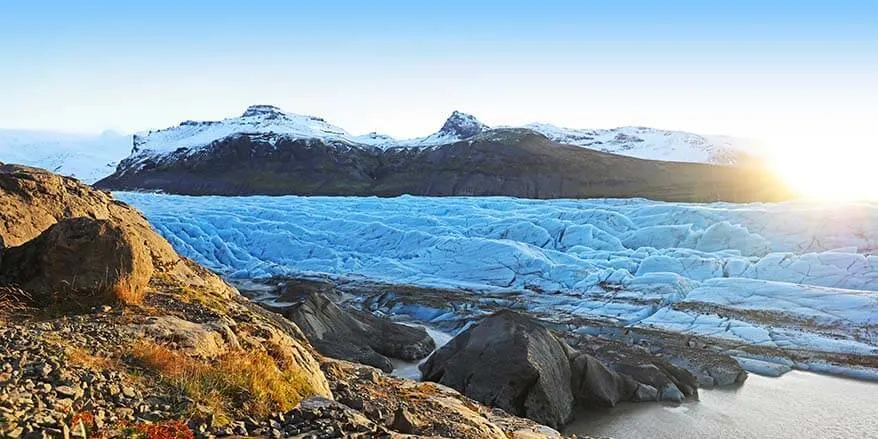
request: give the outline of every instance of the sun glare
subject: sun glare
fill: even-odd
[[[835,148],[807,149],[789,150],[772,154],[770,160],[772,166],[785,182],[803,198],[814,199],[822,201],[851,201],[878,200],[878,153],[873,150],[861,150],[853,151],[848,148]]]

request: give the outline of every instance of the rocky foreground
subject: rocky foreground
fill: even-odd
[[[575,407],[608,407],[623,402],[680,402],[697,396],[699,387],[708,388],[741,384],[748,375],[734,359],[715,350],[691,345],[683,338],[657,334],[635,338],[635,334],[614,337],[609,334],[591,336],[569,330],[566,326],[501,306],[480,306],[477,297],[456,294],[451,290],[363,282],[345,283],[322,277],[271,280],[267,285],[276,285],[268,290],[251,287],[243,291],[267,308],[280,312],[303,328],[311,343],[323,354],[352,361],[375,361],[390,364],[392,360],[420,360],[422,379],[450,387],[480,402],[555,428],[561,428],[572,420]],[[426,333],[424,329],[385,322],[380,330],[368,324],[375,316],[360,309],[373,309],[380,315],[395,314],[383,304],[409,294],[424,301],[414,307],[446,306],[459,309],[459,314],[449,310],[442,320],[443,329],[458,334],[430,355],[420,353]],[[339,350],[337,346],[356,346],[360,349]],[[364,349],[372,356],[363,356]]]
[[[295,437],[452,437],[456,438],[561,437],[555,430],[480,404],[441,384],[415,382],[390,377],[372,367],[321,356],[296,324],[251,302],[214,274],[177,255],[136,210],[74,180],[31,168],[0,164],[0,437],[135,437],[168,438],[230,436]],[[370,321],[372,328],[384,324]]]

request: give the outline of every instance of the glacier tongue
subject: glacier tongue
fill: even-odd
[[[793,202],[774,204],[682,204],[636,200],[529,200],[508,198],[338,197],[191,197],[119,192],[115,196],[138,207],[179,252],[234,279],[322,273],[337,276],[358,276],[393,283],[460,288],[496,298],[496,293],[515,293],[517,305],[562,321],[573,318],[601,319],[622,324],[716,338],[749,346],[878,357],[878,203],[827,205]]]

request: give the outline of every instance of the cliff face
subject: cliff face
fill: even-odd
[[[395,196],[405,194],[435,196],[491,195],[536,198],[639,197],[670,201],[773,201],[789,197],[789,193],[779,181],[765,170],[757,167],[727,166],[643,160],[553,142],[536,132],[524,129],[499,129],[481,133],[467,140],[431,147],[395,147],[384,149],[358,144],[285,137],[267,139],[259,136],[241,135],[227,137],[197,150],[184,150],[150,158],[130,158],[121,163],[116,173],[98,182],[95,187],[113,190],[159,190],[171,193],[194,195],[310,195]]]

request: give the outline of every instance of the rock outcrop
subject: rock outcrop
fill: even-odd
[[[62,177],[44,170],[16,165],[0,165],[0,236],[7,247],[3,253],[19,254],[23,258],[27,252],[35,252],[35,245],[69,245],[75,237],[86,253],[95,256],[101,252],[131,253],[130,259],[137,262],[126,270],[121,262],[108,262],[107,267],[117,264],[121,275],[126,272],[143,274],[149,271],[142,253],[147,251],[153,268],[150,283],[160,278],[165,282],[173,282],[179,285],[208,289],[227,298],[235,296],[236,292],[217,276],[187,259],[179,257],[169,243],[155,232],[143,216],[135,209],[114,199],[108,194],[94,189],[72,178]],[[56,223],[80,217],[106,221],[87,225],[86,220],[59,226],[50,234],[22,249],[14,251],[10,248],[20,246],[36,238]],[[94,234],[107,233],[102,244],[86,242],[77,236],[81,232]],[[55,279],[44,282],[76,284],[69,272],[57,271]],[[7,276],[14,282],[19,282],[18,277],[23,276],[18,267],[4,263],[13,273],[0,273],[0,277]],[[110,234],[122,237],[115,245]],[[120,249],[127,246],[129,250],[109,249],[118,244]],[[70,242],[57,242],[66,239]]]
[[[571,419],[575,399],[571,390],[571,370],[565,346],[546,329],[530,318],[512,311],[498,311],[460,334],[432,355],[421,367],[424,379],[437,382],[455,389],[476,400],[556,428],[563,426]]]
[[[505,309],[492,314],[461,333],[433,354],[421,367],[424,379],[447,385],[477,400],[554,427],[563,426],[570,418],[574,404],[612,406],[622,401],[680,401],[697,393],[697,378],[690,373],[645,352],[627,356],[624,349],[612,355],[607,351],[602,351],[603,359],[571,348],[542,325],[538,320]]]
[[[276,300],[264,305],[269,308],[279,312],[299,326],[313,346],[324,355],[374,366],[386,372],[390,372],[394,369],[390,359],[394,358],[407,361],[416,361],[429,355],[436,347],[435,342],[423,328],[404,325],[354,309],[342,309],[329,298],[339,296],[338,292],[332,289],[327,289],[325,283],[294,280],[286,283]]]
[[[629,371],[632,376],[637,376],[640,381],[661,389],[671,383],[680,388],[694,387],[693,377],[698,387],[707,388],[727,386],[746,381],[747,373],[736,360],[718,350],[706,345],[699,346],[687,337],[642,328],[624,329],[603,327],[601,337],[567,334],[565,341],[579,351],[595,357],[605,364],[614,365],[614,370]],[[658,374],[661,378],[650,378],[649,374]]]
[[[0,284],[25,290],[33,308],[57,308],[59,312],[88,312],[91,306],[107,307],[148,304],[160,315],[148,320],[142,312],[117,323],[117,333],[125,339],[171,346],[185,355],[205,351],[204,340],[212,340],[213,354],[249,349],[269,351],[287,368],[295,369],[314,394],[330,396],[328,385],[311,351],[292,333],[283,333],[268,322],[250,317],[247,325],[238,324],[225,313],[247,314],[246,305],[238,302],[237,292],[214,274],[177,255],[167,242],[157,234],[137,211],[73,179],[61,177],[39,169],[8,165],[0,167],[0,236],[13,247],[5,248],[0,266]],[[210,322],[195,321],[206,314],[194,312],[212,307]],[[167,300],[154,302],[153,297],[160,294]],[[123,342],[111,349],[119,349],[129,344]],[[150,331],[136,330],[145,327],[154,328]]]
[[[698,378],[687,370],[676,366],[649,352],[635,347],[625,346],[618,344],[601,344],[599,348],[585,347],[589,351],[602,363],[607,365],[611,371],[636,384],[634,388],[626,386],[631,392],[626,396],[609,403],[614,406],[616,402],[632,399],[641,400],[631,396],[638,395],[654,401],[660,400],[665,401],[682,402],[686,397],[697,394]],[[579,353],[579,355],[587,357],[591,355]],[[584,370],[590,371],[590,366]]]
[[[620,401],[633,400],[657,400],[657,393],[654,389],[650,390],[646,385],[640,384],[628,376],[621,375],[611,370],[603,363],[591,355],[576,353],[572,353],[570,358],[572,373],[572,391],[577,401],[587,405],[613,406]]]
[[[36,303],[42,306],[60,302],[73,300],[88,304],[110,304],[117,300],[137,301],[144,294],[154,270],[149,250],[137,234],[108,220],[98,220],[86,217],[78,217],[59,221],[37,237],[19,246],[4,250],[0,270],[7,283],[14,284],[29,292]]]
[[[450,138],[463,139],[469,138],[477,135],[490,128],[472,115],[458,111],[454,111],[451,115],[445,122],[439,131],[433,136],[445,136]]]
[[[410,381],[384,375],[369,367],[342,361],[328,361],[323,364],[323,369],[332,384],[332,390],[337,400],[346,406],[355,408],[380,424],[394,427],[395,431],[422,437],[521,439],[560,438],[560,434],[554,429],[512,415],[500,409],[485,407],[450,388],[439,384]]]

